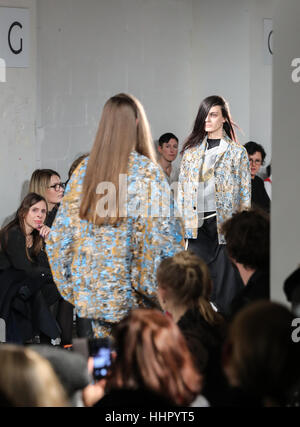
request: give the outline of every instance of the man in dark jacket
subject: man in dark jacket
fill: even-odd
[[[238,212],[231,218],[223,224],[222,228],[227,244],[227,250],[231,260],[238,270],[245,287],[237,295],[231,303],[230,316],[234,315],[242,308],[249,303],[261,299],[270,299],[269,258],[270,236],[270,228],[269,217],[265,212],[258,210]]]
[[[264,148],[259,144],[252,141],[248,141],[244,146],[247,151],[250,164],[251,178],[251,202],[252,208],[260,208],[268,212],[270,211],[270,200],[268,195],[265,189],[264,182],[261,178],[257,175],[260,169],[264,162],[266,155]]]

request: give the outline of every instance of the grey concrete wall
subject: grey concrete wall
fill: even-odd
[[[0,83],[0,127],[1,131],[0,144],[0,192],[1,196],[0,213],[0,227],[7,218],[7,217],[14,213],[20,203],[24,192],[26,193],[26,183],[36,165],[36,140],[35,135],[36,113],[36,85],[37,81],[36,70],[36,56],[37,52],[36,43],[36,0],[9,0],[11,1],[0,0],[0,6],[6,6],[20,8],[27,8],[30,12],[30,60],[29,67],[23,68],[7,68],[6,73],[6,82]]]
[[[292,66],[294,59],[300,57],[300,35],[299,28],[300,4],[298,0],[277,0],[274,17],[274,58],[273,65],[274,69],[273,82],[273,179],[272,202],[272,237],[271,258],[272,280],[272,299],[283,302],[287,301],[282,290],[283,281],[300,263],[299,243],[300,239],[299,214],[300,210],[299,192],[300,178],[300,140],[299,133],[300,111],[300,67]]]

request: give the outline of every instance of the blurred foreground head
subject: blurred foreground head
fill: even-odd
[[[299,383],[300,375],[299,363],[300,359],[300,346],[291,339],[293,315],[287,308],[279,304],[267,301],[262,301],[251,304],[239,312],[230,326],[227,342],[224,349],[224,370],[231,384],[240,388],[254,397],[259,398],[264,406],[285,406],[289,398],[289,394],[295,385]]]
[[[7,344],[0,345],[0,393],[2,402],[4,401],[3,406],[20,407],[54,407],[67,406],[65,392],[49,362],[31,349],[24,347]]]
[[[201,391],[201,378],[195,368],[185,340],[176,324],[167,316],[156,310],[139,309],[131,312],[127,318],[120,322],[114,333],[117,355],[110,383],[110,388],[147,389],[162,395],[174,404],[183,405],[189,405]]]

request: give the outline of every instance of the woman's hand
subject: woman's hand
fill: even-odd
[[[82,394],[83,402],[86,407],[91,407],[101,399],[102,399],[105,393],[106,382],[107,382],[105,378],[104,378],[92,384],[90,384],[83,389]],[[94,366],[94,362],[92,357],[88,357],[88,370],[91,375],[92,375],[93,370]]]
[[[84,388],[82,392],[82,396],[83,402],[86,407],[91,407],[96,404],[99,400],[103,398],[105,393],[106,379],[103,379],[98,381],[94,384],[90,384]]]
[[[40,235],[44,238],[45,241],[48,237],[51,229],[47,226],[46,225],[42,225],[42,226],[39,230]]]

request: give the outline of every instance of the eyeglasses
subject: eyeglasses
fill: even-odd
[[[250,164],[251,163],[254,163],[256,165],[261,165],[262,163],[262,161],[257,159],[256,160],[252,159],[249,159]]]
[[[55,184],[51,186],[49,186],[49,188],[53,188],[56,192],[60,191],[61,187],[64,191],[65,187],[65,184],[63,183],[58,183],[56,184]]]

